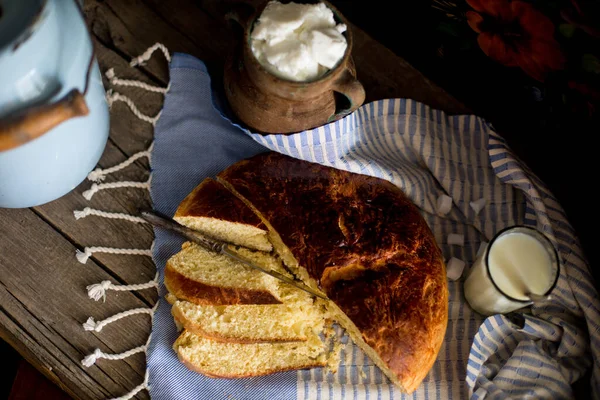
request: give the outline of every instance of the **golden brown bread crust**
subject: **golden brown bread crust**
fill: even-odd
[[[174,216],[175,218],[180,217],[204,217],[236,222],[252,226],[266,231],[266,228],[260,219],[236,197],[219,183],[208,177],[190,193],[180,204]]]
[[[251,290],[239,288],[232,288],[212,286],[191,279],[185,276],[173,268],[167,260],[165,271],[164,283],[168,291],[181,300],[188,301],[195,304],[204,305],[225,305],[248,304],[280,304],[282,303],[267,290]]]
[[[334,169],[298,160],[276,153],[265,153],[235,164],[219,174],[218,178],[227,182],[256,208],[278,233],[300,264],[359,329],[365,342],[372,347],[406,390],[411,393],[421,382],[432,366],[442,343],[446,329],[448,309],[448,296],[444,262],[440,251],[429,228],[417,209],[399,188],[384,180]]]

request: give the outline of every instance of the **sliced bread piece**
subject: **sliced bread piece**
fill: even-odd
[[[323,367],[327,365],[327,355],[324,344],[317,335],[312,335],[307,341],[301,342],[273,343],[255,343],[247,344],[219,342],[196,335],[185,329],[175,342],[173,347],[182,363],[189,369],[214,378],[239,378],[266,375],[290,370]]]
[[[249,248],[269,252],[273,249],[267,237],[267,230],[261,220],[238,199],[219,183],[211,179],[207,178],[188,195],[179,206],[173,218],[185,226],[224,241]]]
[[[261,272],[248,267],[223,255],[206,250],[197,245],[187,242],[182,246],[182,250],[169,259],[166,264],[164,283],[169,292],[179,299],[188,301],[196,304],[211,305],[259,304],[279,304],[283,302],[276,296],[278,289],[276,279]],[[270,269],[277,263],[268,254],[240,249],[242,255]]]
[[[174,318],[182,324],[185,329],[195,334],[219,341],[244,343],[305,341],[314,333],[318,333],[323,330],[325,319],[324,310],[310,301],[300,300],[293,302],[289,302],[279,305],[244,305],[214,306],[198,305],[185,301],[177,301],[173,304],[172,311]]]

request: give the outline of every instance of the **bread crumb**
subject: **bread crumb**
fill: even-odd
[[[327,357],[327,364],[325,370],[335,374],[338,370],[339,366],[341,362],[341,351],[346,345],[342,342],[343,334],[339,336],[335,329],[334,323],[332,320],[328,320],[328,322],[324,328],[324,333],[326,338],[331,338],[329,348],[330,346],[330,350]]]
[[[363,369],[361,368],[358,373],[359,375],[362,379],[366,379],[367,377]]]
[[[326,318],[324,323],[323,332],[325,338],[335,337],[336,335],[332,320],[328,318]]]
[[[334,343],[333,350],[329,354],[327,360],[326,370],[327,370],[333,373],[337,372],[341,361],[340,354],[341,356],[341,351],[344,346],[339,340]]]

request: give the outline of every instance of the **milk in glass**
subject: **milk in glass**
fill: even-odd
[[[483,253],[475,262],[464,284],[465,297],[472,308],[479,313],[486,315],[509,312],[533,304],[527,294],[546,295],[552,290],[556,283],[559,271],[559,266],[556,252],[550,241],[542,234],[535,229],[524,227],[515,227],[502,231],[493,238]]]

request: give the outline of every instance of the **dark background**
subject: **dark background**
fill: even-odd
[[[329,0],[344,16],[412,65],[471,109],[473,113],[485,117],[506,140],[513,150],[547,185],[563,206],[572,225],[578,233],[586,254],[592,266],[596,289],[600,280],[600,271],[594,267],[599,259],[593,244],[599,220],[597,188],[600,170],[596,145],[600,130],[598,115],[591,118],[556,105],[553,92],[537,93],[537,89],[545,87],[530,79],[517,68],[505,67],[486,57],[474,41],[474,33],[465,22],[458,34],[473,46],[466,52],[450,46],[452,37],[443,30],[449,18],[432,7],[433,1],[390,2],[371,1]],[[536,95],[548,97],[542,102],[536,101]]]

